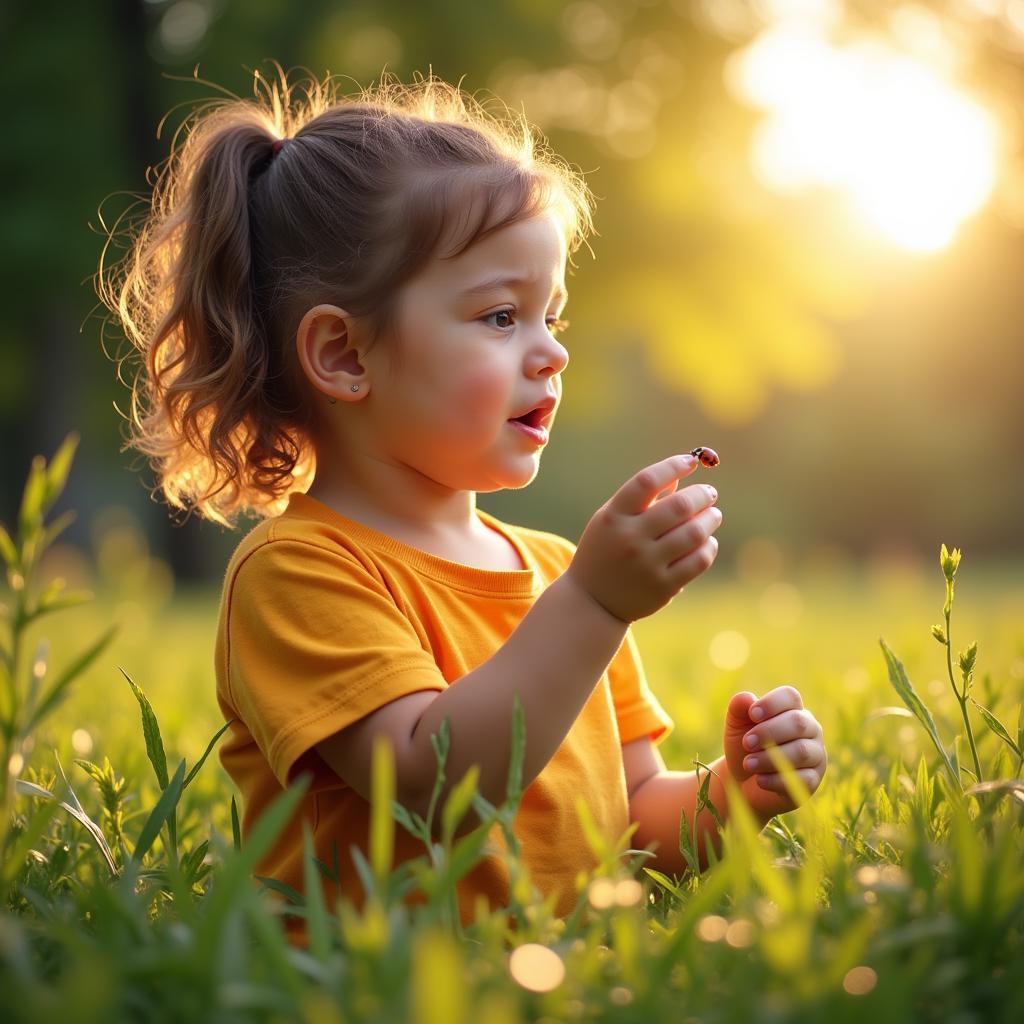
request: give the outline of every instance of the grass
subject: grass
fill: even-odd
[[[118,1020],[515,1022],[520,1021],[1015,1021],[1024,1018],[1024,784],[1021,779],[1024,588],[997,566],[985,571],[947,551],[927,571],[883,565],[871,574],[752,573],[732,582],[703,581],[635,629],[651,685],[677,724],[660,750],[671,768],[687,769],[720,753],[723,711],[732,693],[793,683],[824,727],[830,765],[814,798],[759,831],[740,812],[725,827],[723,859],[702,874],[669,879],[646,870],[642,853],[592,837],[602,867],[582,880],[578,909],[566,919],[555,919],[522,879],[510,907],[463,928],[451,919],[453,879],[471,863],[482,828],[452,842],[453,827],[470,806],[509,828],[519,797],[516,764],[511,765],[508,799],[497,809],[479,800],[471,773],[438,814],[448,825],[447,841],[430,844],[415,870],[390,871],[393,828],[420,828],[393,800],[393,771],[385,747],[376,750],[373,839],[365,860],[366,906],[324,907],[315,897],[293,909],[308,920],[310,949],[291,948],[282,938],[278,906],[250,874],[300,793],[290,790],[242,845],[232,824],[232,788],[210,748],[222,724],[214,698],[211,661],[218,595],[204,590],[171,596],[165,572],[124,529],[85,566],[46,543],[47,516],[71,463],[73,441],[49,463],[35,466],[19,525],[0,539],[9,568],[5,612],[10,631],[0,679],[5,801],[0,829],[0,974],[5,1020]],[[52,585],[61,563],[96,586],[97,599],[86,604]],[[433,895],[427,905],[408,909],[400,894],[416,884]],[[443,767],[446,739],[442,730],[434,746]],[[308,878],[320,870],[307,852]]]

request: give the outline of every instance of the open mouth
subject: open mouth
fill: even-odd
[[[511,422],[518,422],[531,427],[538,428],[542,426],[547,416],[546,409],[537,408],[525,414],[510,421]]]
[[[550,417],[551,410],[545,406],[540,406],[518,417],[509,420],[508,422],[517,431],[530,439],[533,444],[546,445],[549,437],[546,424]]]

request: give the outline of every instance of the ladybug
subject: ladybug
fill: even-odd
[[[708,447],[697,447],[691,451],[691,454],[698,459],[701,465],[706,468],[712,468],[717,467],[720,463],[720,459],[717,453],[712,449]]]

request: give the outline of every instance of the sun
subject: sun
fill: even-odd
[[[789,22],[769,29],[733,58],[726,72],[730,84],[743,100],[767,112],[753,138],[752,159],[757,177],[777,191],[795,192],[815,187],[833,188],[846,197],[857,218],[895,244],[915,252],[937,251],[950,243],[962,222],[983,206],[994,188],[999,146],[998,126],[989,112],[918,55],[901,52],[882,38],[865,35],[841,47],[831,44],[817,26]]]

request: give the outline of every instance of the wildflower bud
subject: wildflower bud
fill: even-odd
[[[932,634],[938,642],[944,645],[947,643],[947,639],[945,631],[942,625],[935,624],[937,625],[932,625],[931,630]]]
[[[954,548],[951,554],[944,544],[941,544],[940,565],[945,576],[948,581],[952,581],[956,573],[961,557],[961,553],[958,548]]]
[[[972,672],[975,664],[977,651],[977,643],[973,642],[965,652],[960,652],[959,657],[959,663],[961,670],[965,677]]]

